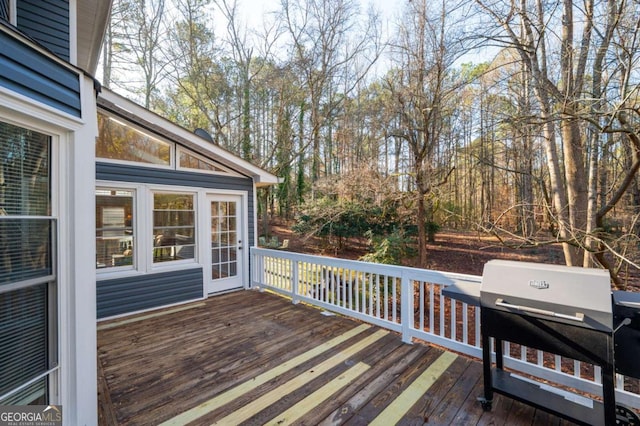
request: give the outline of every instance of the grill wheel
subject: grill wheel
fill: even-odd
[[[629,426],[640,426],[640,419],[636,413],[631,409],[625,406],[621,405],[616,405],[616,425]]]

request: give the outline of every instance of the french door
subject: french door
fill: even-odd
[[[242,197],[238,195],[209,195],[207,199],[210,227],[209,240],[210,254],[209,258],[210,274],[206,290],[208,294],[232,290],[243,287],[244,256],[243,251],[248,246],[243,235],[244,225],[244,218],[242,202]]]

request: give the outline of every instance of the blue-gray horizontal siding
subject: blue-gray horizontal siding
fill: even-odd
[[[154,273],[129,277],[97,281],[97,317],[100,319],[159,307],[195,299],[203,297],[203,274],[202,267],[198,268],[159,273]]]
[[[23,32],[28,35],[62,59],[69,61],[70,55],[70,25],[69,2],[66,0],[17,0],[17,27]]]
[[[254,242],[254,209],[253,182],[251,178],[215,175],[173,170],[168,170],[98,162],[96,166],[96,179],[100,180],[177,186],[199,188],[244,191],[248,192],[247,218],[249,232],[248,241]]]
[[[81,117],[80,86],[80,81],[78,73],[47,57],[4,32],[0,30],[0,85],[13,91],[75,116]]]

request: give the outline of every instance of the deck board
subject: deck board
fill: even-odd
[[[98,328],[99,424],[104,425],[212,424],[239,424],[362,425],[399,417],[398,424],[526,425],[571,424],[546,413],[497,394],[491,412],[484,412],[476,399],[482,392],[482,367],[480,362],[460,355],[454,359],[439,348],[417,343],[410,345],[403,343],[397,334],[339,316],[326,316],[318,309],[302,304],[294,305],[288,300],[272,294],[247,291],[221,295],[187,305],[101,322]]]

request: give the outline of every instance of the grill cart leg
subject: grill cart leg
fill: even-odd
[[[503,364],[504,348],[503,341],[502,339],[494,338],[494,350],[496,354],[496,368],[502,370],[503,368]]]
[[[601,365],[603,396],[604,419],[606,425],[616,425],[616,413],[614,371],[614,366],[611,362],[606,365]]]
[[[484,411],[489,411],[492,409],[493,391],[492,384],[491,361],[491,348],[489,336],[485,333],[481,333],[482,348],[483,354],[483,369],[484,391],[484,396],[478,398]]]

